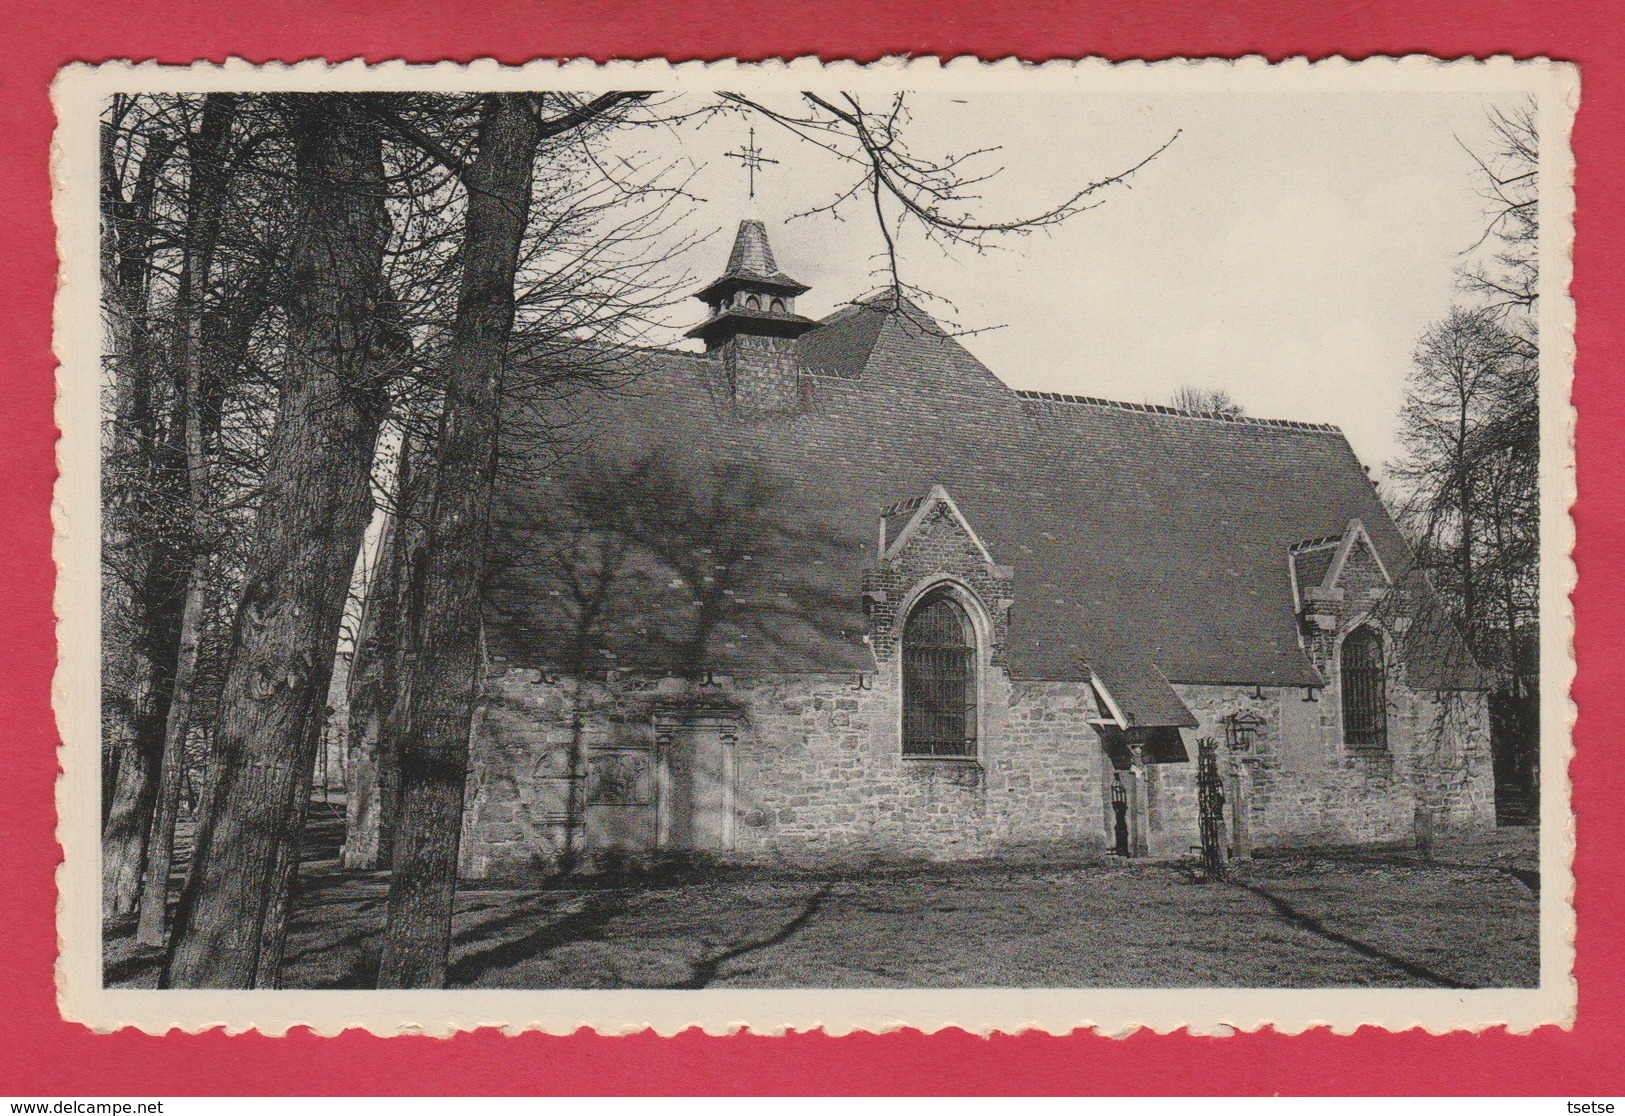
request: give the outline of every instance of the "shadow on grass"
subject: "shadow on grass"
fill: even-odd
[[[1501,870],[1517,879],[1527,887],[1534,895],[1538,896],[1540,892],[1540,874],[1538,870],[1521,869],[1512,867],[1501,868]]]
[[[534,922],[545,913],[548,902],[533,900],[515,904],[500,918],[463,926],[457,937],[464,941],[497,939],[455,959],[448,970],[448,985],[468,985],[495,971],[538,958],[559,946],[603,939],[606,926],[627,908],[623,892],[605,891],[587,894],[580,909],[513,938],[504,938],[505,934]]]
[[[1229,882],[1267,901],[1280,917],[1298,927],[1327,940],[1346,947],[1363,956],[1389,965],[1411,976],[1440,986],[1459,989],[1471,989],[1477,986],[1450,978],[1364,942],[1332,930],[1317,919],[1298,910],[1286,901],[1261,887],[1232,877]]]
[[[1435,858],[1417,857],[1396,858],[1398,863],[1423,867],[1430,867],[1472,871],[1487,871],[1498,872],[1514,879],[1536,896],[1540,895],[1540,871],[1533,869],[1526,869],[1513,866],[1489,863],[1473,863],[1442,860]]]
[[[1452,869],[1456,870],[1496,872],[1509,876],[1521,884],[1537,897],[1540,892],[1540,871],[1490,863],[1470,863],[1415,856],[1411,857],[1394,857],[1385,859],[1350,857],[1351,862],[1394,863],[1417,867]]]
[[[1256,859],[1287,861],[1309,857],[1324,859],[1336,863],[1384,866],[1394,865],[1415,868],[1494,872],[1505,875],[1515,880],[1537,897],[1540,893],[1540,873],[1538,868],[1528,868],[1492,860],[1446,859],[1436,856],[1426,857],[1418,853],[1411,841],[1360,846],[1301,846],[1285,850],[1261,850],[1254,853]],[[1537,844],[1530,847],[1538,852]]]
[[[775,933],[764,938],[749,941],[693,963],[691,976],[688,980],[673,986],[674,989],[696,990],[705,988],[717,978],[721,966],[727,962],[783,943],[800,931],[819,911],[830,892],[830,885],[826,884],[806,900],[802,910]]]

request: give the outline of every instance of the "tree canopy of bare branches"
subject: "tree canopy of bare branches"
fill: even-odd
[[[1481,237],[1467,252],[1468,259],[1461,270],[1462,286],[1497,316],[1514,318],[1514,327],[1526,340],[1533,341],[1532,317],[1539,295],[1539,138],[1534,101],[1524,101],[1512,106],[1491,108],[1487,118],[1488,140],[1480,146],[1462,144],[1477,167],[1478,192],[1484,203],[1485,225]]]
[[[1481,238],[1464,252],[1459,281],[1471,299],[1428,327],[1418,342],[1401,421],[1402,458],[1389,469],[1398,490],[1396,513],[1412,538],[1418,563],[1445,597],[1477,660],[1490,672],[1498,692],[1520,698],[1536,690],[1535,648],[1538,640],[1540,365],[1535,315],[1539,297],[1539,136],[1534,102],[1490,109],[1482,142],[1463,144],[1475,164],[1477,188],[1486,205]]]
[[[980,253],[1007,236],[1026,236],[1048,230],[1104,203],[1110,188],[1122,186],[1162,154],[1179,138],[1177,131],[1129,165],[1077,186],[1053,203],[1036,211],[992,213],[986,189],[1008,167],[997,144],[939,153],[918,150],[911,140],[912,117],[906,93],[897,92],[877,106],[852,93],[829,95],[803,91],[798,105],[778,106],[737,93],[721,93],[723,102],[764,118],[825,152],[836,164],[850,168],[844,185],[834,188],[828,201],[790,219],[824,214],[841,221],[849,209],[860,206],[872,220],[882,243],[876,286],[896,307],[911,298],[937,301],[939,294],[905,281],[899,236],[908,227],[945,253],[961,248]]]
[[[1194,414],[1211,415],[1229,418],[1242,417],[1246,410],[1223,388],[1204,388],[1191,385],[1182,385],[1169,400],[1169,405],[1179,410]]]

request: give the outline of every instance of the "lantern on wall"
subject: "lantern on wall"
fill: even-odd
[[[1267,722],[1249,709],[1233,714],[1227,719],[1228,743],[1233,754],[1248,754],[1252,752],[1258,732]]]

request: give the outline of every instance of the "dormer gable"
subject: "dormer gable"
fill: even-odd
[[[1302,613],[1321,603],[1339,602],[1349,598],[1376,598],[1385,595],[1392,587],[1392,579],[1361,520],[1351,519],[1343,533],[1303,541],[1289,548],[1289,562],[1295,606]]]
[[[1015,602],[1012,591],[1014,570],[995,561],[993,552],[942,484],[935,484],[928,492],[881,507],[878,522],[877,563],[864,572],[863,591],[871,646],[879,662],[887,660],[896,643],[895,625],[921,593],[948,582],[955,586],[985,616],[992,635],[988,646],[991,661],[1002,666],[1007,653],[1009,614]]]
[[[1366,576],[1365,581],[1380,580],[1380,585],[1370,585],[1385,590],[1392,585],[1392,579],[1360,519],[1351,520],[1333,557],[1325,582],[1327,587],[1342,587],[1346,581],[1352,581],[1364,574],[1374,573],[1374,577]]]
[[[944,487],[938,483],[924,496],[891,505],[884,509],[880,518],[879,556],[883,562],[895,559],[935,523],[949,523],[971,544],[990,569],[998,568],[990,550]]]

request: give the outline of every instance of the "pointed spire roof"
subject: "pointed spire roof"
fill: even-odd
[[[741,222],[727,266],[727,274],[749,274],[755,276],[773,276],[778,270],[776,261],[766,234],[765,225],[759,220],[748,219]]]
[[[773,293],[801,294],[810,288],[780,271],[767,236],[765,225],[761,220],[748,219],[741,221],[724,273],[695,296],[708,302],[731,295],[735,290],[751,288]]]

